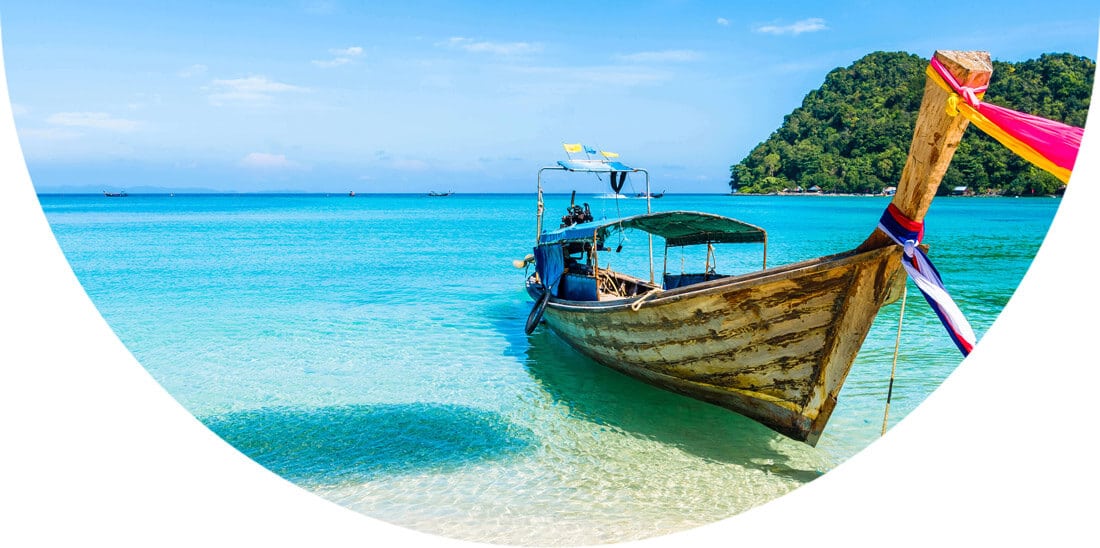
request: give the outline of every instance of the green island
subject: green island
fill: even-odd
[[[781,126],[730,169],[730,191],[741,194],[815,193],[820,194],[883,194],[900,179],[924,87],[926,58],[904,52],[877,52],[866,55],[846,68],[832,69],[821,87],[808,93],[800,106],[785,117]],[[1016,63],[994,61],[993,77],[983,101],[1084,128],[1090,99],[1095,60],[1062,52]],[[1047,196],[1065,191],[1062,181],[1034,166],[976,128],[971,128],[965,135],[937,192],[941,195],[957,194],[985,196]]]

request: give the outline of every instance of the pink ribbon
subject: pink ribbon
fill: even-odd
[[[981,102],[977,95],[987,91],[988,85],[974,87],[962,86],[940,61],[933,56],[931,60],[930,64],[935,71],[945,82],[950,87],[965,100],[968,105],[976,108]]]

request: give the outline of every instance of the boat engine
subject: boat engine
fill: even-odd
[[[575,204],[575,197],[576,193],[574,190],[571,197],[570,205],[567,209],[566,215],[562,217],[562,221],[561,228],[581,223],[594,221],[588,202],[583,204],[583,208]]]
[[[594,219],[588,204],[584,202],[583,207],[578,205],[571,205],[567,210],[566,215],[562,217],[562,228],[585,222],[589,222]]]

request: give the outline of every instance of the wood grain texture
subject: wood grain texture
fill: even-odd
[[[596,361],[660,387],[725,407],[761,422],[793,438],[816,443],[815,421],[823,427],[839,390],[877,312],[899,279],[901,249],[895,247],[834,256],[665,292],[646,300],[637,311],[630,306],[635,299],[596,303],[551,299],[544,316],[548,326],[568,343]]]
[[[950,93],[926,77],[924,92],[906,162],[892,202],[906,217],[915,221],[923,221],[942,178],[946,172],[968,124],[966,117],[949,115],[946,108]],[[967,52],[940,50],[933,55],[965,86],[974,87],[988,84],[992,73],[992,63],[988,52]],[[877,230],[858,248],[864,250],[893,244],[889,237]]]

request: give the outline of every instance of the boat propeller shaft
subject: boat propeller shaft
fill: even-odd
[[[522,269],[534,261],[534,254],[528,254],[521,260],[513,260],[512,265],[518,269]]]

